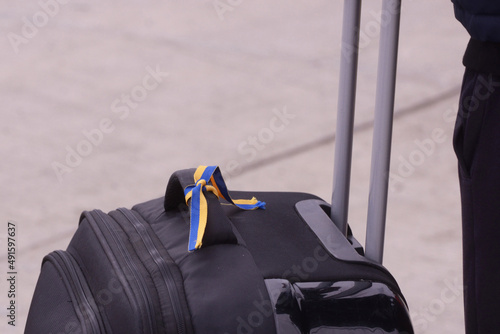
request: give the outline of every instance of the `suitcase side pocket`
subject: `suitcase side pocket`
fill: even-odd
[[[187,304],[182,275],[177,265],[170,256],[168,252],[163,246],[151,227],[139,214],[124,208],[120,208],[109,214],[121,227],[128,236],[139,261],[143,263],[155,285],[158,294],[163,321],[165,328],[165,332],[170,333],[186,334],[193,333],[190,314]]]
[[[82,271],[88,278],[89,287],[95,293],[97,305],[113,332],[120,333],[161,333],[161,324],[156,313],[156,308],[159,304],[152,282],[143,264],[136,257],[131,247],[129,238],[116,222],[106,214],[98,210],[83,213],[79,228],[68,247],[68,251],[81,265]]]
[[[58,333],[107,333],[102,319],[84,276],[75,260],[65,251],[55,251],[45,257],[42,264],[42,269],[30,308],[25,333],[47,333],[51,332]]]

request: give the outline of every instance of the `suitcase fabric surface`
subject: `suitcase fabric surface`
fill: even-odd
[[[56,251],[45,257],[26,327],[26,333],[259,333],[267,334],[320,333],[413,333],[405,301],[395,280],[384,267],[364,258],[360,247],[351,235],[347,240],[328,217],[329,205],[313,195],[298,193],[265,192],[257,193],[232,192],[233,197],[248,198],[255,196],[266,204],[264,209],[248,211],[229,205],[207,190],[203,192],[207,200],[208,214],[202,248],[188,252],[191,214],[185,200],[184,189],[193,183],[194,169],[176,172],[170,179],[165,197],[137,205],[130,210],[122,208],[107,214],[97,210],[83,213],[77,230],[66,251]]]

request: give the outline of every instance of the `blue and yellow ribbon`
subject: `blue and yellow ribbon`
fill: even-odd
[[[245,210],[265,209],[265,202],[258,201],[254,196],[252,199],[246,200],[242,199],[234,200],[230,197],[225,183],[223,179],[222,174],[218,166],[199,166],[194,175],[194,180],[195,184],[186,187],[184,191],[186,204],[190,205],[190,232],[188,250],[193,251],[200,248],[207,223],[208,207],[203,191],[209,191],[213,193],[219,198],[224,198],[227,202]]]

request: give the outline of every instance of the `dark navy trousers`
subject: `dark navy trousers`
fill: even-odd
[[[463,242],[463,269],[466,334],[487,334],[500,333],[500,76],[466,69],[464,76],[453,142],[459,165],[459,177],[461,193]]]

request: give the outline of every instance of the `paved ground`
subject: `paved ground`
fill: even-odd
[[[2,318],[1,333],[21,333],[43,256],[53,249],[64,249],[76,228],[80,211],[95,208],[110,210],[160,196],[172,171],[201,164],[221,164],[233,189],[302,191],[315,193],[329,201],[331,189],[342,5],[341,1],[202,1],[162,2],[154,0],[98,1],[44,0],[6,3],[0,10],[2,38],[0,52],[0,97],[4,105],[0,127],[0,202],[2,278],[7,276],[6,238],[8,221],[16,222],[17,318],[16,328],[6,325],[7,279],[1,278]],[[398,279],[409,303],[417,333],[463,333],[459,199],[455,160],[450,142],[462,73],[461,58],[468,36],[454,19],[450,1],[405,1],[403,8],[390,195],[385,263]],[[364,240],[372,112],[377,51],[379,1],[367,2],[364,7],[358,105],[350,221],[359,240]],[[279,131],[269,131],[276,114],[282,115]]]

